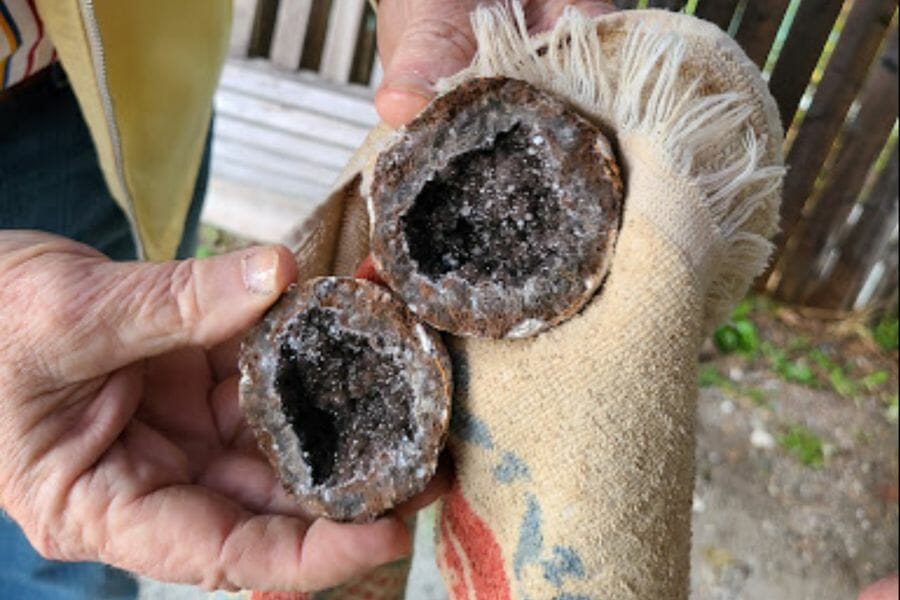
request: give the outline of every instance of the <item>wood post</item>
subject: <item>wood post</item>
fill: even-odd
[[[793,121],[797,108],[806,89],[843,4],[843,0],[802,0],[769,81],[770,89],[778,104],[783,126],[787,130]]]
[[[760,68],[764,66],[777,33],[781,25],[789,0],[753,0],[747,4],[735,37],[747,54]]]
[[[796,230],[816,181],[832,149],[834,142],[844,123],[847,112],[857,93],[875,56],[896,9],[895,0],[855,0],[833,55],[829,61],[824,75],[815,92],[812,103],[805,115],[787,158],[790,169],[785,184],[782,211],[782,235],[776,239],[776,259],[784,249],[786,242]]]
[[[835,161],[827,174],[826,183],[814,203],[808,216],[795,231],[795,242],[792,249],[786,254],[777,295],[788,301],[801,303],[806,300],[808,291],[821,275],[819,259],[830,237],[839,233],[858,198],[870,169],[881,152],[898,114],[897,43],[897,30],[896,25],[889,35],[887,46],[877,67],[871,70],[859,98],[860,108],[855,120],[845,129]]]

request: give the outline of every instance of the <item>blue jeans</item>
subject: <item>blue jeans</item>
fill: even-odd
[[[14,88],[0,100],[0,229],[35,229],[59,234],[92,246],[115,260],[135,259],[136,250],[126,217],[107,191],[87,127],[63,72],[59,65],[51,65],[26,85]],[[0,600],[85,600],[128,599],[137,597],[137,583],[131,575],[108,566],[95,563],[70,563],[43,559],[33,550],[17,524],[0,511]],[[179,252],[180,257],[192,256],[196,243],[196,232],[208,176],[209,144],[208,140]]]

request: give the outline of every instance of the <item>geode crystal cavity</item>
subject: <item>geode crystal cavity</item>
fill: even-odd
[[[371,250],[379,273],[416,314],[435,327],[460,336],[529,337],[557,324],[579,311],[603,282],[619,225],[624,186],[609,143],[599,129],[560,100],[521,81],[499,78],[475,79],[436,99],[377,160],[368,202],[372,224]]]
[[[422,490],[434,473],[447,431],[451,390],[450,362],[439,336],[418,320],[385,289],[368,281],[326,276],[289,289],[245,340],[240,353],[240,404],[262,447],[284,485],[311,514],[344,521],[369,521]]]

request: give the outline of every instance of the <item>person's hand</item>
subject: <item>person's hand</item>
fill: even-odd
[[[878,582],[868,587],[860,593],[858,600],[897,600],[900,595],[900,580],[896,574]]]
[[[298,273],[294,259],[285,247],[260,247],[217,258],[163,263],[114,263],[86,246],[45,233],[0,231],[0,504],[23,528],[31,543],[45,557],[67,560],[99,560],[162,580],[194,583],[210,588],[317,589],[331,585],[409,552],[409,532],[397,514],[364,526],[307,519],[279,486],[240,414],[237,400],[236,335],[260,317]]]
[[[380,116],[394,128],[409,122],[433,97],[432,85],[439,79],[454,74],[469,64],[475,52],[475,42],[470,24],[470,13],[486,0],[380,0],[378,14],[378,44],[380,57],[385,67],[385,75],[376,95],[375,103]],[[549,29],[567,6],[573,5],[586,14],[593,16],[615,11],[613,3],[595,0],[521,0],[529,28],[533,33]],[[503,0],[488,0],[499,4]]]

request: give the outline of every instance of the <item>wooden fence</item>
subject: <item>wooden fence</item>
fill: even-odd
[[[264,57],[278,67],[290,71],[300,70],[314,72],[330,82],[375,87],[380,79],[380,68],[377,62],[375,30],[376,18],[370,1],[366,0],[235,0],[235,29],[232,36],[231,52],[233,56]]]
[[[789,302],[833,309],[897,308],[898,188],[897,123],[898,111],[897,0],[620,0],[615,3],[624,9],[652,7],[684,11],[714,22],[735,37],[749,55],[765,71],[788,135],[785,150],[790,169],[786,181],[778,253],[772,271],[760,280],[760,287]],[[263,58],[285,73],[314,72],[319,79],[370,93],[381,78],[375,50],[375,17],[367,0],[235,0],[237,17],[232,42],[232,55]]]

